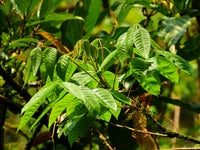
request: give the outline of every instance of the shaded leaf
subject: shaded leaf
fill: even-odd
[[[61,80],[62,79],[63,81],[67,81],[69,80],[76,69],[76,65],[70,60],[69,56],[65,55],[64,55],[60,57],[57,63],[56,69],[57,73]]]
[[[119,101],[120,101],[131,106],[132,106],[132,102],[123,94],[115,90],[109,90],[109,91],[113,96],[113,97]]]
[[[37,47],[36,48],[32,50],[30,56],[32,67],[33,72],[33,76],[35,76],[37,73],[38,69],[39,69],[42,58],[42,52],[41,48]]]
[[[47,0],[43,0],[43,1],[40,12],[40,18],[42,18],[51,13],[55,10],[62,0],[50,0],[52,1]]]
[[[85,27],[86,35],[83,37],[87,39],[88,37],[89,39],[92,30],[95,26],[97,21],[100,14],[101,9],[102,5],[102,1],[100,0],[91,0],[89,9],[87,17],[85,23]]]
[[[190,74],[193,72],[193,69],[191,65],[185,60],[179,56],[170,52],[166,51],[156,50],[156,52],[160,53],[162,55],[167,58],[167,59],[173,63],[183,71]]]
[[[53,82],[53,80],[54,68],[56,63],[57,57],[57,50],[54,48],[49,48],[48,51],[47,56],[46,54],[45,65],[47,72],[47,73]]]
[[[69,135],[68,136],[68,138],[71,148],[72,146],[72,145],[78,137],[82,137],[91,126],[93,122],[93,117],[91,115],[87,114],[88,115],[84,114],[83,115],[77,116],[67,122],[65,126],[64,131],[65,136]]]

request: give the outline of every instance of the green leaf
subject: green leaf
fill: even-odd
[[[87,84],[93,80],[95,80],[86,73],[84,72],[77,72],[79,73],[75,73],[72,77],[71,80],[74,81],[76,81],[78,84],[83,86]],[[96,76],[96,72],[92,71],[88,71],[88,73],[90,73],[94,78]],[[97,77],[96,79],[98,80]]]
[[[17,130],[21,129],[31,118],[38,109],[48,95],[56,88],[57,84],[55,83],[51,83],[49,84],[48,84],[41,88],[30,100],[22,109],[21,114],[23,114],[24,112],[24,114],[21,119],[20,123]]]
[[[95,115],[99,114],[100,112],[100,106],[99,101],[95,94],[92,91],[92,90],[87,87],[83,86],[78,86],[72,83],[68,82],[63,82],[65,83],[59,84],[66,89],[76,97],[79,99],[81,99],[84,103],[89,112],[90,112]]]
[[[32,65],[33,75],[34,76],[36,76],[38,69],[39,69],[42,58],[42,52],[41,48],[37,47],[31,51],[30,57]]]
[[[173,63],[183,71],[189,74],[191,74],[193,71],[193,69],[191,65],[185,60],[179,56],[170,52],[166,51],[156,50],[156,52],[157,52],[167,58],[167,59]]]
[[[177,55],[181,56],[184,59],[188,61],[190,61],[196,59],[200,57],[199,48],[200,50],[200,43],[199,45],[200,38],[200,34],[199,34],[197,35],[196,35],[190,38],[186,41],[184,43],[184,47],[182,48],[178,48]]]
[[[126,46],[129,56],[132,57],[134,42],[134,34],[135,32],[138,28],[139,27],[135,24],[133,25],[128,29],[125,42],[126,44]]]
[[[67,122],[64,129],[65,130],[64,132],[65,136],[68,136],[68,138],[71,148],[72,146],[72,145],[79,136],[82,137],[91,126],[93,122],[93,117],[91,115],[87,114],[88,115],[84,114],[83,115],[77,116]]]
[[[95,26],[101,11],[102,5],[102,1],[100,0],[91,0],[89,9],[87,17],[85,23],[85,28],[86,34],[84,38],[86,39],[89,38],[92,30]]]
[[[168,60],[163,57],[157,56],[159,57],[153,58],[151,59],[156,59],[156,63],[158,63],[154,65],[157,65],[157,69],[159,73],[170,80],[175,83],[178,83],[179,77],[178,71],[175,65]]]
[[[118,22],[120,26],[124,21],[129,12],[133,6],[128,4],[124,3],[124,5],[122,6],[118,16]]]
[[[33,19],[29,19],[28,23],[24,26],[28,27],[39,24],[43,23],[54,22],[63,22],[69,20],[82,20],[83,22],[83,18],[79,17],[80,16],[75,16],[72,14],[64,12],[65,13],[53,13],[46,16],[45,17],[45,18],[39,20],[34,18]]]
[[[62,79],[63,81],[67,81],[69,80],[76,69],[76,65],[70,60],[69,56],[65,55],[64,55],[60,57],[57,63],[56,69],[57,73],[61,80]]]
[[[26,73],[25,71],[25,76],[24,85],[30,80],[32,79],[33,73],[32,68],[31,59],[29,58],[26,65],[25,69]]]
[[[69,93],[70,94],[66,94],[66,90],[63,94],[61,94],[56,102],[57,102],[54,106],[51,112],[49,119],[48,128],[50,129],[51,126],[62,112],[64,111],[73,100],[74,99],[76,98],[71,94]]]
[[[16,9],[19,15],[22,16],[23,16],[24,13],[29,16],[35,7],[40,1],[41,0],[11,0],[11,1]]]
[[[25,43],[23,43],[11,42],[7,48],[6,47],[7,50],[12,49],[18,47],[29,47],[29,45]]]
[[[93,89],[92,92],[101,100],[100,103],[101,103],[105,106],[109,108],[115,110],[113,111],[117,111],[117,105],[113,97],[108,90],[101,88],[95,88],[97,89]]]
[[[47,72],[47,73],[53,82],[53,80],[54,68],[56,63],[57,57],[57,50],[54,48],[49,48],[48,51],[47,56],[46,54],[45,65]]]
[[[14,41],[11,42],[13,43],[17,43],[24,42],[28,43],[29,42],[36,43],[37,45],[38,41],[36,39],[30,38],[21,38],[23,39],[18,39]]]
[[[84,24],[85,23],[81,20],[73,19],[72,20],[68,20],[62,23],[61,28],[60,26],[61,34],[61,38],[63,42],[64,45],[68,45],[66,46],[71,50],[73,50],[74,46],[78,40],[80,40],[82,38],[83,28],[82,28]]]
[[[105,121],[108,122],[109,122],[112,116],[112,114],[108,111],[107,111],[99,117],[100,119]]]
[[[109,110],[116,119],[118,120],[119,115],[121,111],[121,107],[117,107],[117,111],[112,110],[114,109],[109,109]],[[116,102],[117,106],[121,106],[121,102],[117,101]]]
[[[55,10],[62,0],[50,0],[52,1],[47,0],[43,0],[43,1],[40,12],[40,18],[42,18],[53,12]]]
[[[80,90],[81,89],[84,96],[84,97],[83,101],[86,107],[92,114],[96,115],[100,113],[100,107],[99,100],[96,96],[92,91],[92,90],[85,86],[80,86]]]
[[[145,61],[144,59],[135,57],[136,58],[131,59],[131,65],[130,63],[131,72],[135,74],[133,75],[141,75],[147,72],[144,71],[148,70],[151,65],[151,62]]]
[[[157,74],[153,73],[155,74],[152,74],[148,76],[139,76],[136,78],[137,80],[144,89],[148,92],[154,95],[158,96],[160,94],[160,90],[161,84],[160,79]]]
[[[142,28],[137,29],[134,33],[134,40],[133,38],[135,46],[140,54],[146,59],[148,59],[150,50],[151,42],[149,33],[146,29]]]
[[[116,100],[117,98],[117,100],[129,105],[132,106],[132,102],[123,94],[115,90],[109,90],[109,91]]]
[[[119,82],[117,81],[116,76],[115,74],[109,71],[106,71],[102,74],[106,81],[110,86],[112,88],[116,90],[117,90],[119,86]]]
[[[175,45],[177,42],[182,36],[186,31],[187,27],[192,23],[188,20],[191,18],[188,16],[180,16],[182,17],[177,17],[165,18],[160,20],[160,24],[158,30],[158,36],[162,37],[162,38],[166,44],[167,42],[168,47],[172,46],[170,45]]]
[[[117,52],[117,50],[115,50],[109,54],[104,60],[99,69],[100,72],[104,67],[105,70],[111,66],[117,59],[115,56],[116,56]]]
[[[72,119],[76,116],[80,116],[80,115],[85,113],[88,112],[88,111],[84,104],[82,100],[75,98],[75,100],[74,98],[68,106],[67,109],[67,115],[69,119]]]
[[[126,39],[127,33],[128,32],[124,33],[118,38],[116,46],[117,50],[117,53],[120,61],[123,67],[124,61],[127,57],[128,51],[127,50],[126,43]]]
[[[45,108],[42,113],[41,115],[40,113],[40,115],[31,127],[30,130],[32,130],[35,126],[43,117],[53,106],[57,101],[59,101],[60,98],[56,99],[55,101],[51,101]]]
[[[40,72],[42,79],[42,80],[45,85],[47,76],[47,71],[45,66],[46,62],[45,64],[46,55],[48,54],[48,49],[45,49],[42,53],[42,58],[40,68]]]

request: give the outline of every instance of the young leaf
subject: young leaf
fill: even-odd
[[[68,68],[69,60],[70,62],[69,56],[65,55],[64,55],[60,57],[57,63],[56,69],[57,73],[61,80],[62,79],[64,81],[65,81],[65,77],[67,66]]]
[[[50,129],[51,126],[62,112],[66,109],[73,99],[75,99],[75,97],[71,94],[70,93],[68,94],[67,95],[65,91],[63,96],[63,94],[62,93],[60,98],[59,96],[58,102],[56,101],[57,102],[54,106],[52,110],[50,115],[49,120],[48,128]]]
[[[47,56],[46,54],[45,65],[46,69],[48,74],[52,81],[53,81],[54,67],[56,62],[57,56],[57,50],[54,48],[50,48],[48,51]]]
[[[145,29],[144,28],[141,28],[137,29],[134,33],[134,43],[139,53],[146,59],[150,58],[149,57],[149,55],[151,43],[149,32]]]
[[[42,80],[45,85],[47,76],[47,71],[45,65],[45,60],[46,56],[48,53],[48,49],[45,49],[42,53],[42,58],[40,68],[40,72],[42,79]]]
[[[132,57],[133,50],[134,40],[134,34],[135,32],[138,28],[139,27],[135,24],[133,25],[128,29],[126,39],[125,41],[127,50],[130,57]]]
[[[101,100],[100,102],[107,107],[114,110],[115,111],[117,111],[117,105],[113,97],[108,90],[101,88],[95,88],[97,89],[93,89],[92,92]]]
[[[39,69],[42,58],[42,52],[41,48],[37,47],[36,48],[32,50],[30,56],[32,65],[33,75],[34,76],[36,76],[38,69]]]
[[[48,84],[41,88],[40,91],[35,94],[30,100],[22,109],[21,113],[25,113],[24,114],[21,119],[20,123],[17,130],[21,129],[31,118],[35,112],[36,112],[39,107],[43,102],[48,95],[56,88],[57,84],[58,83],[51,83],[49,84]]]
[[[126,46],[126,39],[127,33],[124,33],[118,38],[116,46],[117,50],[117,53],[120,61],[123,67],[124,61],[127,57],[128,52]]]
[[[183,71],[189,74],[191,74],[193,71],[193,69],[191,65],[185,60],[179,56],[170,52],[166,51],[158,50],[155,51],[157,52],[165,57],[170,61],[173,63]]]

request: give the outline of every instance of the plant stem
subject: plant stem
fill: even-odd
[[[87,71],[77,63],[70,57],[69,57],[72,62],[76,65],[87,74],[99,84],[103,87],[106,87],[94,77]]]

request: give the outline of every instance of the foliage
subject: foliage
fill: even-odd
[[[114,1],[106,6],[107,2],[99,0],[80,0],[74,3],[67,13],[65,6],[60,6],[61,0],[34,0],[30,1],[18,0],[1,1],[0,10],[0,18],[1,22],[0,33],[1,43],[0,47],[1,67],[1,71],[5,72],[0,74],[6,82],[1,82],[1,97],[8,98],[13,102],[17,103],[16,98],[20,100],[19,104],[23,105],[21,112],[21,119],[17,131],[21,131],[28,125],[33,132],[33,137],[40,132],[42,125],[46,126],[51,133],[52,139],[52,143],[57,147],[61,142],[63,138],[68,141],[69,145],[63,143],[63,147],[74,148],[78,145],[82,149],[90,143],[94,143],[100,147],[111,149],[116,146],[114,130],[118,131],[115,127],[122,128],[133,131],[132,133],[128,132],[127,140],[133,140],[136,139],[139,146],[144,149],[159,148],[157,141],[151,135],[161,136],[176,137],[193,141],[200,144],[200,141],[166,129],[149,114],[150,100],[164,95],[164,84],[177,84],[181,78],[180,74],[180,70],[190,75],[193,73],[193,68],[187,60],[191,60],[198,59],[199,55],[186,56],[187,51],[192,51],[197,54],[199,50],[197,44],[194,40],[198,41],[199,36],[185,38],[188,29],[191,25],[193,15],[189,12],[193,11],[192,1],[181,0],[181,6],[175,1],[155,0],[135,1],[137,0]],[[142,6],[142,12],[146,19],[137,24],[126,26],[125,19],[131,9],[137,5]],[[108,18],[113,20],[111,34],[104,32],[101,26]],[[158,24],[158,29],[153,30],[151,17],[157,13],[163,14]],[[21,92],[21,88],[30,91],[33,85],[36,90],[31,96]],[[171,103],[185,108],[185,103],[178,103],[174,100],[167,100],[166,103]],[[34,145],[34,139],[26,145],[28,150]],[[196,105],[188,105],[190,110],[196,112]],[[132,149],[138,145],[133,144],[129,148],[125,147],[124,149]],[[196,47],[193,48],[189,46],[191,44]],[[116,149],[121,149],[119,145]],[[151,104],[154,105],[154,99]],[[36,121],[32,122],[35,117]],[[159,40],[163,40],[161,44]],[[24,106],[24,99],[26,103]]]

